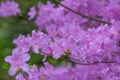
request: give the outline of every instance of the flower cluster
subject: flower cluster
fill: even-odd
[[[49,2],[45,5],[39,2],[37,6],[37,11],[35,6],[30,8],[30,12],[28,12],[29,20],[33,19],[35,16],[35,24],[39,27],[38,31],[33,30],[31,34],[32,35],[28,34],[27,36],[21,35],[19,35],[19,37],[13,41],[16,46],[16,48],[12,50],[12,55],[5,58],[5,61],[9,63],[10,65],[9,75],[14,76],[17,72],[16,80],[119,80],[120,78],[120,64],[119,66],[120,60],[120,28],[119,13],[120,13],[118,8],[120,7],[119,2],[119,0],[114,1],[110,0],[93,0],[91,3],[91,0],[74,0],[74,2],[71,0],[65,0],[60,3],[64,4],[72,9],[90,16],[97,17],[110,21],[111,25],[105,24],[101,24],[93,21],[89,19],[84,18],[77,15],[73,11],[67,10],[69,9],[65,7],[60,5],[60,6],[56,8],[55,9],[53,4]],[[57,60],[58,59],[62,57],[60,56],[67,56],[67,60],[75,64],[74,65],[74,66],[68,63],[65,63],[68,65],[64,66],[53,66],[45,61],[46,56],[51,56],[55,59]],[[43,61],[44,65],[43,67],[36,67],[38,66],[34,64],[32,68],[31,65],[27,63],[30,59],[30,54],[34,54],[29,52],[31,51],[37,54],[44,55],[45,57]],[[19,69],[23,69],[20,72]],[[44,32],[41,30],[45,30]],[[108,15],[105,14],[110,14]]]
[[[88,64],[88,63],[91,64],[97,62],[101,62],[99,63],[110,61],[116,61],[116,63],[119,63],[120,59],[119,58],[120,56],[113,52],[118,52],[119,50],[119,46],[117,46],[117,43],[119,39],[119,33],[118,35],[119,26],[112,26],[103,25],[95,29],[89,29],[86,31],[85,31],[78,27],[73,26],[65,27],[65,26],[60,28],[59,30],[67,30],[65,29],[63,28],[69,28],[65,36],[62,32],[66,32],[66,31],[59,32],[58,35],[57,37],[57,35],[53,38],[49,37],[49,35],[39,31],[38,32],[34,31],[33,31],[31,36],[29,35],[26,37],[22,35],[20,35],[17,39],[13,40],[17,47],[13,50],[12,55],[5,58],[6,62],[10,63],[11,65],[9,72],[10,75],[14,75],[18,69],[21,69],[29,75],[29,71],[31,71],[31,70],[30,66],[26,63],[30,58],[29,54],[27,53],[31,50],[35,53],[40,54],[46,56],[53,56],[53,58],[57,59],[61,57],[62,55],[66,55],[66,51],[69,50],[69,52],[70,60],[71,60],[76,63],[77,63],[79,59],[79,63],[80,62]],[[38,79],[43,78],[40,74],[44,73],[41,70]],[[17,76],[17,78],[22,76],[20,72],[19,76]],[[52,74],[51,72],[49,76],[52,77],[53,72]],[[64,75],[66,74],[61,73],[63,74],[58,74],[60,77],[60,75]],[[115,25],[115,24],[117,25],[120,23],[112,23]],[[68,78],[73,79],[69,76],[66,80],[68,80]],[[57,73],[53,75],[57,77]],[[50,79],[52,80],[56,79],[57,78],[53,77],[54,79]],[[32,74],[36,74],[36,71],[35,73],[33,72]],[[27,80],[33,80],[31,79],[27,78],[29,79]],[[50,80],[46,78],[44,78],[47,80]],[[80,71],[79,74],[82,74]],[[65,67],[63,70],[66,69]],[[74,27],[73,28],[73,29],[70,28]],[[69,72],[66,75],[67,76]],[[79,64],[78,66],[80,66]],[[49,71],[48,69],[47,71]],[[113,73],[115,73],[114,71]],[[84,74],[86,74],[85,72]],[[100,74],[102,74],[101,72]],[[35,80],[37,80],[36,78]],[[96,78],[95,80],[97,80]],[[69,30],[70,29],[72,30]]]
[[[27,72],[28,76],[24,76],[23,73],[19,73],[16,77],[16,80],[102,80],[100,79],[105,80],[119,80],[120,76],[119,77],[120,73],[118,66],[120,65],[113,65],[109,67],[110,66],[106,64],[92,65],[88,66],[82,65],[76,65],[76,67],[72,67],[71,65],[66,66],[68,67],[64,66],[54,67],[48,63],[44,63],[44,67],[41,67],[39,70],[38,68],[35,64],[33,67],[34,68],[32,68]],[[116,71],[116,73],[112,73],[114,72]],[[114,67],[115,66],[117,67]]]

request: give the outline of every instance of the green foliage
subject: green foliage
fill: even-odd
[[[0,17],[0,80],[13,80],[15,79],[11,78],[10,77],[8,74],[9,64],[5,63],[4,59],[5,57],[6,56],[11,54],[12,50],[12,49],[16,46],[12,43],[14,39],[18,37],[19,34],[23,34],[25,35],[29,33],[34,29],[37,29],[37,27],[34,23],[33,21],[28,21],[28,19],[27,12],[28,12],[30,7],[34,5],[38,5],[37,4],[39,0],[36,0],[33,2],[29,0],[17,0],[15,1],[20,3],[20,9],[22,10],[22,14],[18,15],[14,17],[13,16],[11,17],[4,18]]]
[[[9,67],[9,66],[6,62],[5,64],[4,57],[11,54],[12,50],[12,49],[16,46],[12,43],[14,39],[18,37],[19,34],[27,34],[31,32],[32,30],[37,28],[35,25],[23,24],[22,20],[20,23],[17,21],[16,22],[16,18],[12,17],[8,18],[5,18],[7,19],[1,18],[0,19],[0,74],[1,74],[0,76],[0,80],[10,80],[8,74],[7,76],[7,71]]]

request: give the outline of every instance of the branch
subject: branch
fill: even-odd
[[[80,62],[81,61],[72,57],[68,56],[68,59],[72,62],[77,63],[75,64],[86,65],[90,65],[102,63],[116,63],[116,61],[100,61],[102,62],[97,61],[92,63],[88,63]]]
[[[114,51],[116,52],[111,52],[113,53],[120,54],[120,52]]]
[[[20,72],[26,80],[28,80],[28,79],[24,72]]]
[[[61,3],[57,0],[54,1],[66,9],[82,17],[95,21],[105,24],[111,25],[112,24],[108,21],[105,21],[101,19],[90,16],[84,14],[80,12],[78,12],[68,7]]]

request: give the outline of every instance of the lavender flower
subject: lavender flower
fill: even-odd
[[[18,52],[17,53],[13,53],[11,56],[7,56],[5,59],[5,61],[9,63],[11,65],[9,71],[9,75],[11,75],[11,76],[15,75],[15,74],[17,70],[17,69],[21,68],[19,69],[23,69],[23,71],[28,71],[29,70],[29,66],[26,62],[30,59],[30,56],[26,53],[27,54],[22,54]]]
[[[35,10],[36,7],[34,5],[32,8],[31,6],[29,13],[28,11],[29,20],[33,19],[35,17],[36,13],[36,8]]]

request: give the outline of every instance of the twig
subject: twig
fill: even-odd
[[[107,21],[97,18],[90,16],[84,14],[80,12],[78,12],[68,7],[61,3],[57,0],[54,1],[66,9],[82,17],[92,20],[105,24],[111,25],[112,24],[108,21]]]

